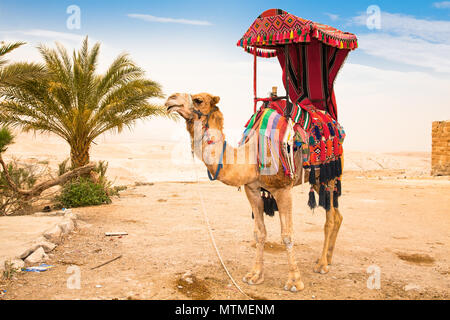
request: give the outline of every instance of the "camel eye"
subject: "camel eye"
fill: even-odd
[[[203,101],[202,100],[197,98],[198,99],[194,99],[194,103],[199,104],[201,104]]]

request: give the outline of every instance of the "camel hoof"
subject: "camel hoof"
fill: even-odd
[[[287,281],[284,287],[284,290],[289,291],[293,293],[295,293],[304,289],[304,284],[301,280],[300,274],[297,270],[297,272],[294,272],[290,273]]]
[[[315,267],[314,268],[314,272],[322,274],[326,274],[328,273],[330,269],[328,265],[326,264],[317,263]]]
[[[264,282],[264,275],[260,272],[251,272],[244,276],[243,278],[243,282],[248,284],[251,285],[258,285]]]

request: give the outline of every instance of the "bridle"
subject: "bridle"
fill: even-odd
[[[198,115],[199,121],[202,117],[206,117],[206,122],[203,126],[204,131],[202,135],[201,142],[206,135],[208,135],[209,124],[209,120],[212,114],[213,113],[219,110],[217,106],[215,106],[211,109],[209,113],[205,114],[203,113],[199,110],[195,108],[192,99],[191,95],[189,93],[189,101],[190,107],[194,113]],[[226,148],[226,142],[224,139],[223,143],[223,147],[221,155],[219,160],[218,167],[214,175],[214,177],[212,176],[208,169],[207,168],[207,173],[209,178],[211,181],[216,180],[220,172],[220,171],[223,167],[223,158]],[[217,143],[210,139],[208,139],[206,144],[214,144]],[[195,119],[191,118],[189,121],[193,121]],[[194,155],[194,152],[192,148],[192,155]]]

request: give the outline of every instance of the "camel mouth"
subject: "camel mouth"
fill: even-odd
[[[171,105],[167,107],[167,110],[170,114],[170,112],[177,111],[175,110],[182,107],[182,105],[181,105]]]

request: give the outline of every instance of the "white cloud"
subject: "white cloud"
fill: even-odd
[[[416,66],[431,68],[433,71],[450,73],[450,60],[447,59],[450,55],[450,21],[430,20],[418,19],[412,16],[382,12],[381,15],[381,30],[375,32],[358,35],[360,48],[368,54],[396,62]],[[359,25],[366,25],[367,16],[363,14],[353,18],[352,23]]]
[[[434,2],[433,5],[435,8],[442,9],[446,9],[450,8],[450,1],[444,1],[440,2]]]
[[[0,31],[0,33],[8,35],[18,35],[29,36],[39,38],[44,38],[56,40],[67,40],[72,41],[81,42],[84,36],[73,33],[53,31],[52,30],[36,29],[32,29],[30,30],[24,30],[4,31]]]
[[[329,17],[332,21],[335,21],[339,19],[339,15],[330,13],[324,13],[325,15]]]
[[[450,21],[432,20],[418,19],[412,16],[400,14],[394,14],[386,12],[381,12],[381,31],[387,33],[395,34],[403,36],[408,36],[420,38],[429,41],[450,43]],[[366,13],[353,18],[352,22],[358,25],[366,26],[367,17]]]
[[[430,43],[421,39],[414,38],[410,36],[393,36],[386,34],[382,34],[375,33],[373,34],[364,34],[359,36],[359,48],[368,54],[388,60],[403,64],[429,68],[436,72],[450,73],[450,60],[447,58],[450,57],[450,44],[438,44]]]
[[[158,17],[150,15],[144,14],[129,14],[126,16],[133,18],[140,19],[146,21],[152,22],[167,23],[171,23],[186,24],[190,25],[207,26],[212,25],[210,22],[206,21],[197,20],[179,19],[172,18]]]

